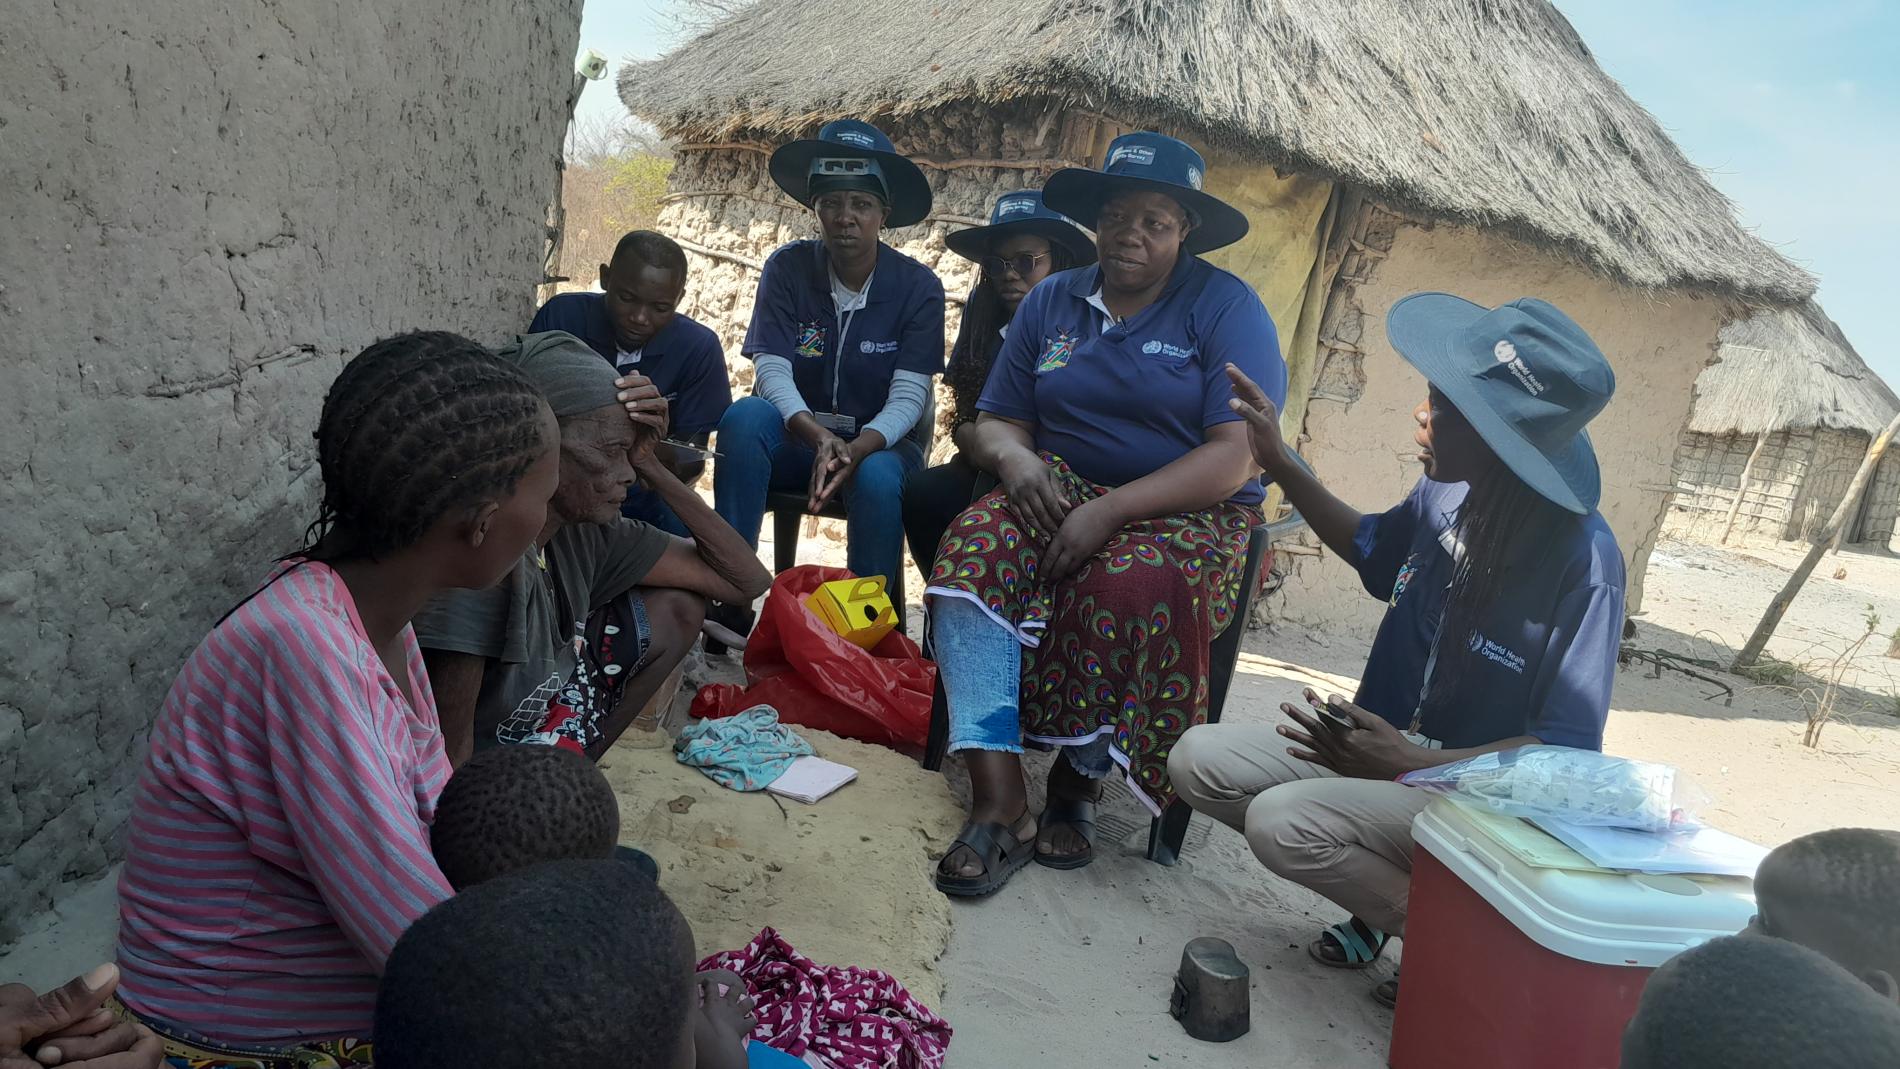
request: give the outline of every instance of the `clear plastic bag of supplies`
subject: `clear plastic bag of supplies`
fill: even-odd
[[[1574,748],[1537,745],[1484,754],[1401,776],[1399,782],[1435,793],[1447,795],[1506,815],[1557,820],[1577,825],[1633,828],[1656,832],[1697,827],[1696,813],[1707,805],[1707,796],[1673,766],[1637,761]]]

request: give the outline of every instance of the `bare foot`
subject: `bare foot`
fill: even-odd
[[[747,1062],[745,1053],[746,1039],[757,1025],[754,1000],[747,995],[744,980],[729,970],[715,970],[698,974],[695,978],[699,1005],[695,1023],[696,1069],[745,1069]]]

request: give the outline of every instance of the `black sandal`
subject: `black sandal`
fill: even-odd
[[[1375,986],[1371,991],[1371,997],[1377,1002],[1389,1009],[1396,1010],[1400,990],[1398,977],[1394,977]]]
[[[984,897],[1002,888],[1011,877],[1033,858],[1036,852],[1033,836],[1026,842],[1017,838],[1010,826],[996,822],[967,824],[946,854],[946,858],[959,847],[967,848],[983,862],[984,871],[976,876],[946,876],[940,865],[935,875],[935,885],[940,892],[953,897]]]
[[[1083,838],[1088,848],[1078,853],[1062,855],[1046,854],[1038,849],[1034,857],[1038,864],[1055,870],[1073,870],[1088,866],[1094,859],[1096,801],[1084,798],[1056,798],[1048,801],[1039,819],[1038,840],[1053,829],[1065,825],[1073,827]]]

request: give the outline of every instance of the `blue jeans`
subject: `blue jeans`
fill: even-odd
[[[1018,702],[1023,650],[1016,636],[974,602],[961,597],[937,595],[929,603],[933,648],[945,690],[949,714],[948,753],[977,750],[1022,754],[1024,741]],[[1109,734],[1100,735],[1060,747],[1073,769],[1091,779],[1101,779],[1113,770]]]
[[[717,435],[721,457],[714,468],[714,510],[756,549],[769,491],[807,493],[814,459],[813,450],[791,437],[775,405],[754,395],[735,402],[722,418]],[[886,576],[888,590],[902,591],[901,559],[903,550],[902,491],[908,476],[922,465],[921,449],[908,438],[863,460],[841,493],[847,514],[847,565],[856,576]]]

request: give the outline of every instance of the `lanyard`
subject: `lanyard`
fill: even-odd
[[[840,386],[842,365],[849,331],[858,307],[853,307],[842,312],[837,347],[834,356],[834,364],[831,397],[831,409],[834,414],[838,411],[838,395]],[[869,283],[867,278],[867,289]]]
[[[1417,703],[1408,731],[1415,734],[1421,733],[1425,701],[1429,695],[1438,657],[1439,641],[1441,637],[1444,620],[1444,613],[1441,609],[1441,615],[1429,651]]]
[[[1447,603],[1442,605],[1438,621],[1435,626],[1417,702],[1409,730],[1415,734],[1420,732],[1424,713],[1424,705],[1429,694],[1438,659],[1439,649],[1445,621],[1449,608],[1449,594],[1452,582],[1448,580],[1446,584]],[[1440,533],[1438,540],[1453,560],[1454,576],[1457,565],[1464,557],[1464,547],[1454,528],[1448,528]]]

